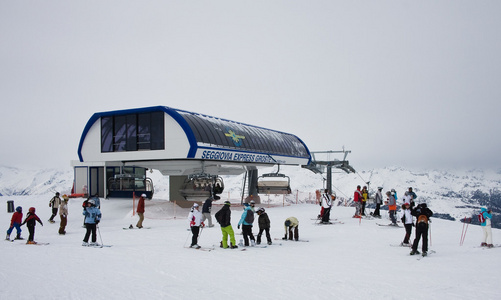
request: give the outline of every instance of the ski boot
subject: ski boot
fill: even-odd
[[[234,245],[230,243],[231,246],[230,247],[231,249],[235,249],[239,247],[236,245]]]
[[[410,255],[420,254],[420,252],[416,250],[412,250],[410,253]]]
[[[15,240],[23,240],[25,239],[21,237],[20,233],[18,233],[15,238]]]
[[[6,240],[10,240],[10,235],[8,233],[6,236]]]
[[[423,257],[427,256],[427,252],[423,252],[422,255]]]

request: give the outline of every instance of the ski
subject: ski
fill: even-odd
[[[151,229],[151,227],[144,227],[140,228],[134,227],[130,228],[132,227],[125,227],[122,229],[126,230],[141,229]],[[190,230],[192,229],[187,229]]]
[[[389,227],[402,228],[402,226],[395,224],[389,223],[391,224],[383,224],[375,223],[379,226],[384,226]]]
[[[287,240],[279,238],[274,238],[274,240],[279,240],[293,242],[309,242],[309,240],[306,240],[300,239],[296,241],[294,240],[288,240],[287,238]]]
[[[395,247],[400,247],[409,248],[413,245],[409,244],[405,244],[399,243],[401,244],[390,244],[390,246]]]
[[[96,248],[101,248],[108,247],[112,247],[112,245],[99,245],[101,244],[91,245],[90,244],[83,247]]]
[[[37,246],[35,245],[42,246],[51,244],[49,243],[41,243],[37,242],[36,244],[25,244],[28,245],[34,245]]]
[[[184,248],[198,250],[203,251],[207,251],[209,252],[215,250],[215,248],[214,247],[210,248],[212,247],[200,247],[198,248],[190,247],[189,246]]]
[[[334,221],[332,222],[324,223],[322,222],[318,223],[314,223],[314,225],[331,225],[340,224],[344,224],[344,222],[338,221]]]

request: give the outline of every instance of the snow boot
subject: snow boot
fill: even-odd
[[[21,237],[20,233],[18,233],[15,238],[15,240],[23,240],[25,239]]]

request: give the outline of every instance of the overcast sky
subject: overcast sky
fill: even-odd
[[[353,152],[347,157],[357,170],[388,166],[417,167],[501,167],[500,117],[501,109],[501,1],[363,1],[267,1],[16,1],[0,0],[0,143],[0,164],[9,166],[64,167],[77,158],[77,148],[84,126],[94,112],[163,105],[296,134],[312,151],[348,149]]]

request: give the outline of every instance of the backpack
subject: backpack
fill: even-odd
[[[419,215],[417,220],[417,224],[423,223],[428,224],[428,217],[425,215]]]
[[[251,224],[254,222],[254,213],[251,209],[247,210],[246,216],[244,220],[245,220],[246,223]]]
[[[218,223],[221,224],[223,220],[222,219],[222,214],[220,209],[215,215],[215,218]]]
[[[484,223],[486,220],[484,216],[483,215],[484,212],[482,212],[478,215],[478,219],[480,223]]]

